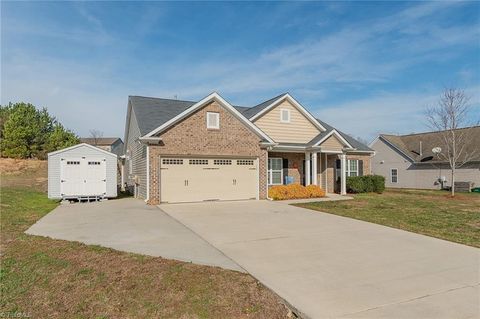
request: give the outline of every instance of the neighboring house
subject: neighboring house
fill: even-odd
[[[386,187],[428,189],[439,189],[447,186],[451,186],[451,176],[450,167],[446,161],[440,156],[434,154],[432,150],[438,147],[445,153],[446,148],[443,143],[439,132],[429,132],[425,133],[404,135],[393,135],[381,134],[369,145],[376,152],[372,159],[372,172],[386,177]],[[455,181],[474,182],[476,186],[480,186],[480,152],[477,152],[476,157],[470,162],[456,170]],[[468,153],[480,149],[480,126],[468,128],[472,136],[469,140],[469,144],[465,146]]]
[[[306,185],[316,184],[331,192],[345,193],[345,176],[370,174],[370,157],[373,152],[370,148],[314,117],[289,94],[283,94],[252,107],[233,106],[215,92],[197,102],[135,96],[129,96],[125,135],[125,182],[135,190],[135,196],[154,204],[161,202],[183,202],[209,200],[263,199],[268,197],[268,187],[283,184],[287,181]]]
[[[82,143],[84,143],[92,145],[102,149],[113,153],[119,156],[123,155],[124,144],[122,140],[120,138],[114,137],[116,138],[106,137],[107,138],[103,137],[99,138],[82,138],[80,139]]]

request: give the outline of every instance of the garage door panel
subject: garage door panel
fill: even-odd
[[[162,202],[188,202],[212,200],[235,200],[256,198],[258,178],[257,165],[258,161],[255,159],[250,159],[246,160],[242,159],[202,158],[181,158],[176,159],[168,158],[162,158],[160,162],[161,163],[160,176],[160,197]]]

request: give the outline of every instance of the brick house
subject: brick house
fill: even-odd
[[[287,93],[278,96],[252,107],[233,106],[215,92],[197,102],[135,96],[129,96],[125,131],[124,182],[137,196],[152,204],[163,202],[182,202],[216,200],[266,199],[269,186],[288,183],[311,184],[319,185],[327,191],[345,194],[345,177],[370,173],[370,159],[373,151],[368,147],[322,121],[313,117],[310,112]]]

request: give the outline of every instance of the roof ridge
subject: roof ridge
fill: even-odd
[[[174,99],[158,97],[145,96],[135,95],[129,95],[129,99],[131,97],[136,97],[145,98],[161,100],[175,101],[182,102],[197,103],[198,101],[197,102],[189,100]]]
[[[443,130],[439,131],[430,131],[417,133],[403,134],[402,135],[398,134],[389,134],[381,133],[378,135],[385,136],[405,137],[408,136],[421,135],[434,133],[438,133],[447,131],[449,130]],[[470,126],[454,129],[457,130],[461,130],[473,128],[480,128],[480,125],[472,125],[474,126]]]
[[[275,100],[279,98],[288,94],[290,93],[287,92],[280,94],[276,96],[266,100],[250,108],[254,108],[258,106],[273,100]]]

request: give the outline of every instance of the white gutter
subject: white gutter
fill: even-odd
[[[140,136],[139,141],[143,143],[148,143],[157,144],[161,142],[163,140],[159,137],[141,137]]]

